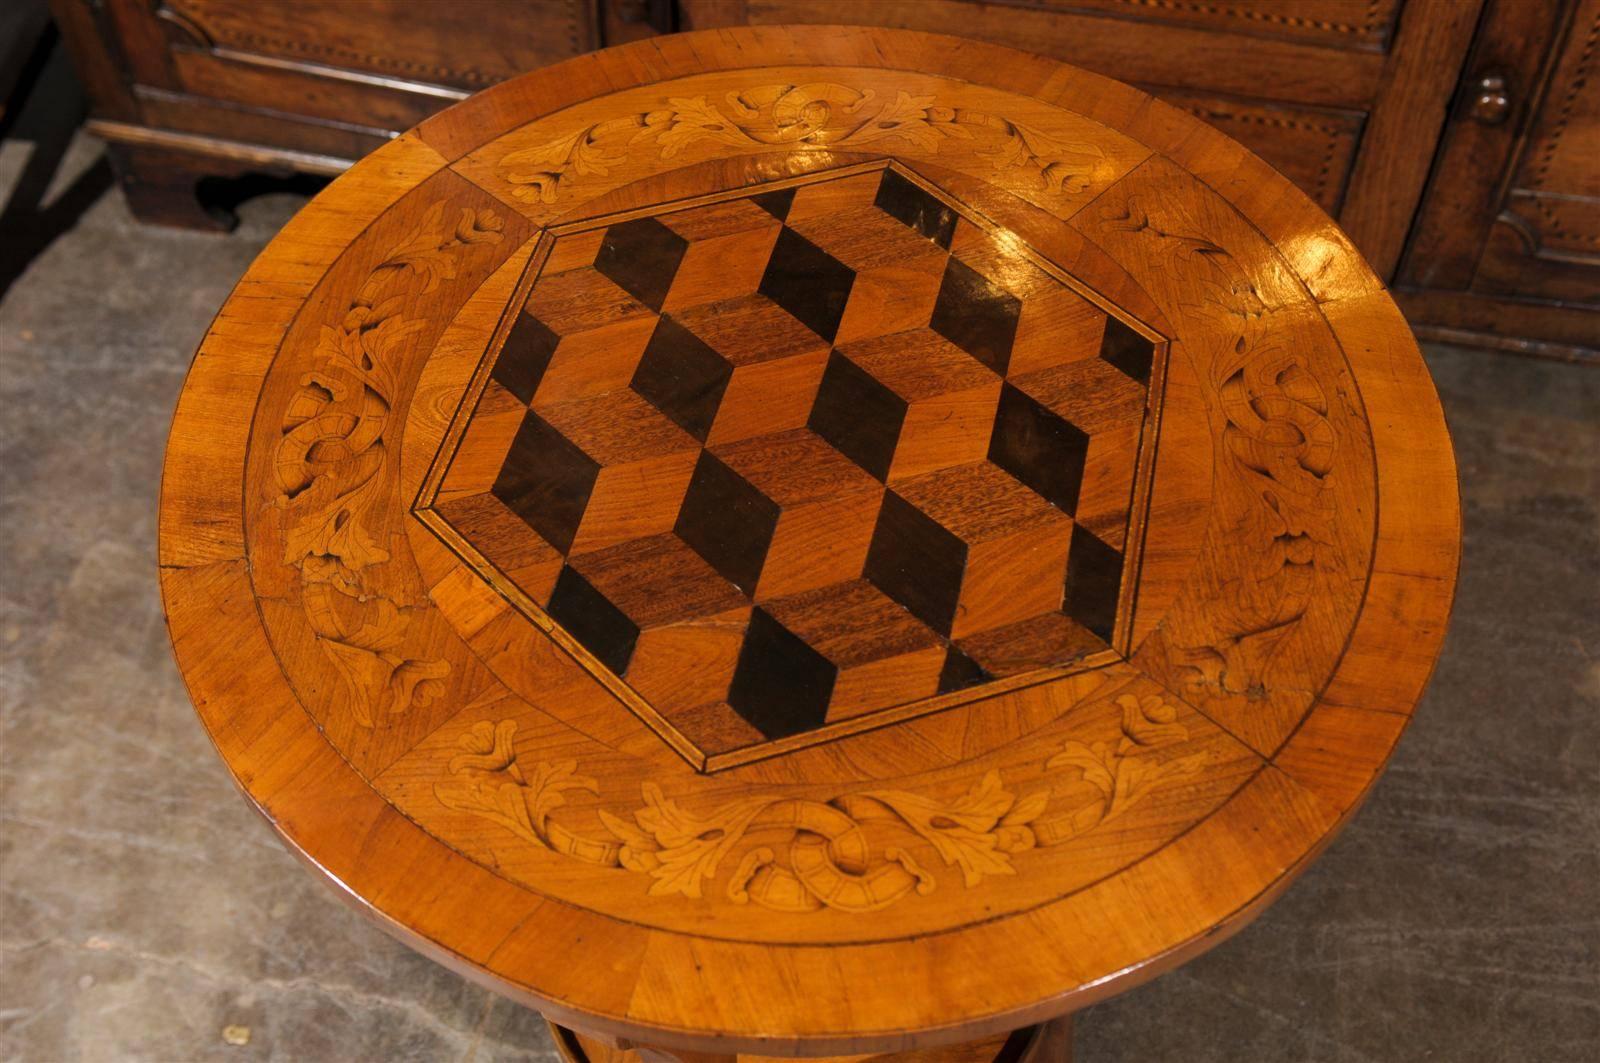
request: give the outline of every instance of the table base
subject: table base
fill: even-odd
[[[974,1042],[898,1052],[839,1055],[813,1058],[812,1063],[1072,1063],[1072,1016],[1066,1016],[1046,1023]],[[777,1063],[778,1057],[741,1053],[736,1055],[660,1048],[624,1040],[608,1041],[578,1033],[547,1019],[556,1046],[565,1063]]]

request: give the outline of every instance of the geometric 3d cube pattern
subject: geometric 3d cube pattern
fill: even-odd
[[[1123,574],[1152,373],[1165,348],[1045,270],[1010,235],[989,230],[947,195],[891,164],[771,191],[662,209],[556,237],[509,329],[431,505],[453,531],[566,634],[588,667],[604,670],[697,748],[711,755],[829,729],[841,722],[979,695],[987,684],[1076,663],[1110,648],[1125,595]]]

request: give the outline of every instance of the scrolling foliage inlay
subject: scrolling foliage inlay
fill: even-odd
[[[575,832],[553,818],[573,794],[596,794],[596,780],[578,775],[576,762],[542,763],[526,770],[515,747],[516,721],[479,722],[459,737],[459,753],[449,761],[450,780],[435,785],[435,796],[446,807],[492,820],[530,844],[587,863],[650,875],[649,894],[701,898],[706,884],[736,851],[739,859],[724,888],[729,900],[787,912],[833,910],[860,912],[881,909],[911,894],[929,895],[938,882],[906,848],[921,839],[947,867],[958,868],[966,888],[976,887],[988,876],[1017,874],[1014,856],[1031,848],[1060,845],[1122,815],[1162,780],[1195,773],[1207,759],[1206,752],[1162,759],[1156,752],[1185,742],[1190,735],[1173,706],[1157,696],[1118,696],[1121,735],[1116,744],[1067,740],[1046,762],[1046,784],[1019,797],[991,770],[955,799],[904,790],[862,789],[824,800],[758,794],[701,811],[685,809],[649,780],[641,785],[643,804],[625,818],[603,808],[597,812],[610,837],[592,837]],[[778,831],[788,840],[775,848],[750,839],[757,830]],[[1087,784],[1065,789],[1069,799],[1060,800],[1054,782]]]
[[[309,372],[302,377],[285,413],[273,460],[283,530],[284,562],[300,572],[305,612],[321,646],[347,685],[352,715],[361,726],[371,728],[380,713],[398,713],[436,698],[451,667],[445,659],[408,657],[402,649],[415,606],[378,587],[372,577],[391,557],[373,528],[384,526],[384,508],[393,504],[383,488],[393,410],[400,385],[396,363],[400,348],[425,322],[407,314],[406,307],[454,277],[459,249],[501,240],[501,219],[491,211],[460,208],[452,221],[441,201],[370,271],[337,325],[323,325]]]
[[[1031,125],[980,110],[942,105],[935,96],[898,92],[892,101],[880,98],[877,92],[825,81],[803,84],[768,84],[726,93],[719,105],[702,96],[669,97],[662,106],[592,123],[575,131],[501,156],[499,175],[514,186],[513,195],[527,202],[555,203],[569,176],[605,175],[637,153],[644,144],[654,145],[662,159],[670,159],[692,143],[713,142],[744,149],[826,150],[898,147],[935,155],[943,142],[961,142],[963,151],[986,161],[994,169],[1023,168],[1037,174],[1040,190],[1048,195],[1079,192],[1089,186],[1089,176],[1105,154],[1091,142],[1068,144]]]
[[[1152,271],[1151,293],[1172,317],[1216,409],[1214,515],[1191,588],[1137,653],[1134,661],[1264,753],[1276,747],[1312,702],[1354,619],[1371,538],[1370,435],[1348,370],[1313,301],[1281,267],[1281,258],[1236,220],[1202,205],[1192,178],[1169,170],[1151,178],[1164,192],[1117,190],[1096,203],[1083,220],[1088,232],[1109,251],[1141,258]]]
[[[1256,500],[1237,517],[1234,543],[1249,546],[1247,571],[1227,582],[1215,599],[1213,639],[1178,647],[1191,683],[1256,700],[1265,694],[1264,675],[1285,635],[1304,618],[1315,591],[1317,570],[1335,574],[1340,570],[1333,495],[1328,478],[1334,469],[1337,450],[1327,394],[1270,317],[1277,308],[1266,302],[1230,252],[1203,236],[1163,230],[1152,222],[1137,199],[1108,222],[1109,229],[1140,234],[1170,244],[1202,281],[1212,316],[1224,319],[1235,342],[1213,365],[1212,378],[1223,417],[1220,471]]]

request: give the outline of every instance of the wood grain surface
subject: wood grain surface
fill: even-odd
[[[953,1059],[1007,1058],[1007,1033],[1068,1014],[1211,948],[1273,900],[1349,818],[1389,756],[1431,672],[1452,600],[1460,537],[1454,461],[1433,387],[1404,320],[1342,232],[1288,181],[1220,133],[1126,85],[998,46],[902,31],[807,26],[700,32],[609,49],[492,87],[379,149],[308,205],[250,268],[203,342],[173,421],[161,502],[161,579],[175,651],[202,719],[250,802],[340,894],[419,949],[616,1051],[870,1056],[968,1043]]]

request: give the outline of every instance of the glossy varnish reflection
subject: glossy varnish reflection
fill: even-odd
[[[990,694],[992,681],[1029,682],[1114,658],[1119,607],[1134,594],[1124,548],[1142,519],[1141,446],[1154,450],[1164,339],[1027,249],[1014,234],[962,213],[957,201],[899,168],[880,164],[819,173],[815,179],[591,223],[556,236],[528,270],[527,291],[498,350],[491,348],[419,507],[451,548],[489,572],[498,591],[516,602],[703,770],[724,767],[867,726],[888,709],[900,719]],[[550,560],[521,585],[511,570],[531,553]]]
[[[406,941],[550,1015],[591,1058],[905,1054],[910,1060],[1009,1060],[1009,1032],[1057,1018],[1210,947],[1276,896],[1346,820],[1388,757],[1432,667],[1452,593],[1459,531],[1450,448],[1425,369],[1389,298],[1336,228],[1278,176],[1223,136],[1120,85],[1005,49],[893,31],[813,29],[686,35],[602,53],[492,89],[386,146],[301,212],[246,277],[202,345],[173,426],[162,506],[162,582],[177,654],[203,720],[244,790],[292,846]],[[1057,1055],[1066,1034],[1052,1022],[1035,1039]]]

